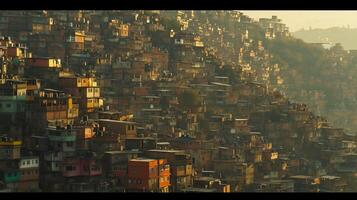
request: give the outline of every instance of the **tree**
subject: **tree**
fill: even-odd
[[[189,110],[187,109],[192,109],[200,105],[200,99],[199,94],[191,90],[186,90],[180,95],[179,96],[179,105],[182,109]]]

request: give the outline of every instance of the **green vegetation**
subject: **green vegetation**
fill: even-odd
[[[180,94],[178,98],[179,100],[179,104],[181,108],[185,110],[192,109],[200,105],[200,99],[199,95],[195,92],[191,90],[186,90],[181,95]]]

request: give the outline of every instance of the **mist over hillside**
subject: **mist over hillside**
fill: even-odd
[[[326,29],[316,29],[300,30],[292,33],[293,37],[299,38],[307,42],[312,43],[341,43],[342,45],[346,50],[357,49],[357,39],[356,41],[357,33],[357,28],[334,27],[333,27]]]

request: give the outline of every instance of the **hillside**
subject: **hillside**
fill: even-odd
[[[355,49],[357,49],[357,42],[355,38],[357,34],[357,29],[355,28],[351,28],[331,27],[333,28],[323,29],[322,29],[300,30],[292,33],[294,37],[298,38],[310,43],[323,43],[327,42],[336,43],[341,43],[344,48],[348,50]]]

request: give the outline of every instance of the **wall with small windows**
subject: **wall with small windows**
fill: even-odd
[[[6,160],[19,159],[20,157],[20,148],[18,147],[5,147],[7,146],[1,147],[0,145],[0,160]]]
[[[39,178],[39,168],[22,168],[24,169],[20,169],[21,177],[20,181],[23,182],[23,181],[38,180]]]
[[[0,101],[0,113],[9,113],[24,112],[25,110],[25,106],[24,102],[14,101]]]
[[[26,158],[21,158],[20,163],[20,169],[29,168],[38,168],[39,166],[39,158],[37,157],[32,157],[28,158],[24,157]]]

